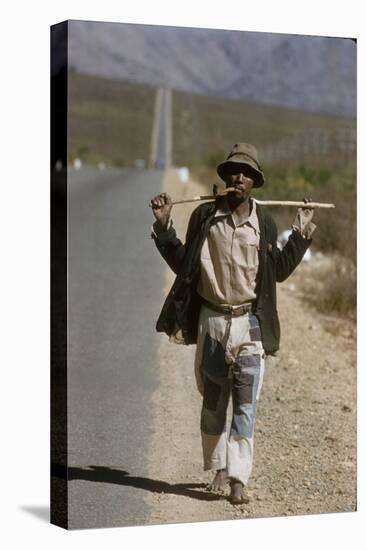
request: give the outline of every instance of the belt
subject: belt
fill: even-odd
[[[230,315],[232,317],[238,317],[246,314],[252,311],[252,302],[250,302],[237,306],[214,304],[206,300],[203,300],[204,305],[211,309],[215,311],[226,315]]]

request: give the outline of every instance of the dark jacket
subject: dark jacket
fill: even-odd
[[[218,201],[201,204],[195,209],[190,217],[184,246],[177,236],[173,227],[154,236],[155,243],[162,256],[177,276],[164,304],[156,325],[156,330],[171,336],[181,329],[185,344],[192,344],[197,342],[198,319],[202,301],[196,290],[200,274],[200,253],[218,205]],[[294,229],[282,251],[277,248],[277,228],[275,222],[266,209],[257,205],[257,213],[260,231],[259,262],[256,284],[256,299],[253,305],[253,311],[260,323],[264,351],[271,355],[279,349],[280,329],[276,303],[276,282],[282,282],[294,271],[311,243],[311,239],[305,239]]]

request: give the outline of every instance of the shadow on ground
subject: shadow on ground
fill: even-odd
[[[60,477],[69,481],[76,480],[82,480],[94,482],[109,483],[132,487],[156,493],[173,494],[205,501],[219,500],[223,496],[207,492],[207,485],[204,483],[183,483],[171,484],[167,482],[143,477],[131,476],[126,470],[120,470],[102,466],[89,466],[89,468],[69,467],[58,465],[54,465],[52,469],[52,475],[56,477]]]

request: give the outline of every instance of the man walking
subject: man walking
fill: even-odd
[[[251,199],[251,190],[265,184],[264,176],[255,147],[246,143],[238,143],[233,148],[226,160],[217,167],[218,174],[233,191],[211,202],[200,205],[191,215],[184,244],[177,238],[170,216],[172,207],[170,198],[165,192],[152,199],[151,204],[155,218],[152,236],[160,253],[177,276],[165,302],[156,326],[157,330],[167,333],[172,341],[188,344],[196,343],[195,370],[197,386],[203,397],[201,416],[201,429],[204,469],[217,471],[210,487],[213,491],[224,491],[229,481],[231,489],[229,498],[234,505],[245,501],[244,488],[248,483],[253,463],[253,436],[257,403],[263,380],[265,355],[274,353],[279,349],[280,329],[276,304],[276,282],[284,281],[296,268],[311,243],[311,235],[315,227],[312,222],[313,210],[304,208],[298,210],[288,242],[282,251],[277,248],[277,228],[271,216]],[[232,398],[233,413],[229,434],[226,429],[226,418],[230,394]]]

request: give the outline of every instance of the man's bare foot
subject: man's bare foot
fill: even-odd
[[[245,494],[244,489],[244,485],[240,482],[234,479],[232,479],[230,483],[231,489],[230,496],[229,498],[231,503],[235,505],[238,504],[248,503],[249,501],[248,497]]]
[[[208,489],[209,490],[213,492],[225,492],[226,484],[227,486],[228,478],[227,473],[225,469],[220,469],[222,470],[217,470],[217,472],[211,484],[209,484]]]

